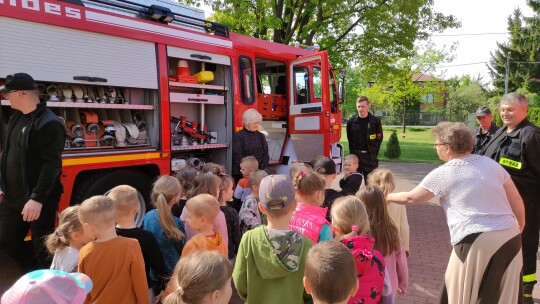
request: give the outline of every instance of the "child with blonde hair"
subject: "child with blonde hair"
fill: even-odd
[[[95,240],[81,248],[78,263],[78,271],[89,276],[93,283],[93,287],[84,303],[148,303],[150,297],[145,272],[145,266],[139,242],[134,239],[117,236],[115,227],[116,215],[116,209],[112,200],[105,196],[94,196],[82,202],[78,212],[79,218],[87,235]]]
[[[269,175],[261,181],[259,192],[260,198],[259,209],[267,215],[268,225],[263,225],[245,233],[241,241],[233,272],[233,279],[239,295],[247,304],[272,304],[276,303],[299,304],[305,302],[303,285],[302,281],[307,253],[312,244],[310,240],[299,233],[288,229],[289,222],[296,205],[294,186],[288,175]]]
[[[231,176],[221,173],[219,176],[221,180],[221,184],[219,189],[218,200],[220,205],[220,209],[225,215],[228,237],[228,257],[232,260],[236,255],[241,238],[239,216],[238,212],[228,204],[232,199],[234,191],[234,180]]]
[[[165,287],[170,275],[167,270],[160,248],[153,234],[150,232],[138,227],[135,223],[135,216],[140,210],[138,194],[136,189],[128,185],[121,185],[112,189],[106,196],[112,199],[117,210],[116,223],[116,231],[119,236],[136,239],[140,244],[145,266],[147,281],[150,291],[151,297],[155,294],[159,294]]]
[[[335,201],[331,212],[332,220],[332,226],[337,240],[344,244],[352,253],[356,262],[356,269],[358,276],[359,287],[355,295],[350,298],[348,303],[382,303],[386,304],[394,302],[392,295],[392,290],[390,280],[385,265],[385,261],[383,255],[378,251],[374,249],[374,245],[375,239],[369,236],[370,230],[370,224],[366,208],[363,202],[353,195],[339,198]]]
[[[240,221],[240,225],[242,234],[263,224],[262,216],[258,206],[259,202],[259,187],[262,179],[269,175],[263,170],[258,170],[251,173],[248,180],[250,186],[252,190],[251,194],[247,197],[243,204],[239,214]]]
[[[365,203],[370,222],[371,232],[375,239],[374,248],[378,250],[383,254],[392,286],[392,295],[395,300],[396,294],[405,294],[408,286],[408,268],[406,254],[404,249],[397,229],[387,213],[385,199],[383,192],[376,186],[369,185],[359,194],[359,198]]]
[[[300,173],[307,173],[314,170],[313,169],[310,165],[308,165],[302,162],[293,162],[290,166],[289,172],[290,174],[291,179],[294,180],[297,178]]]
[[[233,199],[233,207],[239,212],[243,203],[247,197],[252,191],[249,185],[249,175],[253,172],[259,169],[259,164],[257,159],[253,156],[247,156],[242,158],[240,164],[240,172],[242,173],[243,177],[239,180],[234,193]]]
[[[187,201],[185,209],[187,214],[186,218],[186,222],[192,230],[197,231],[197,234],[190,239],[186,244],[182,252],[182,257],[185,257],[195,251],[216,251],[227,257],[228,255],[227,245],[218,231],[214,228],[214,224],[216,217],[220,211],[218,202],[216,198],[209,194],[200,194],[191,198]]]
[[[344,195],[355,195],[359,190],[363,180],[363,178],[361,174],[357,172],[359,165],[359,160],[357,156],[353,154],[350,154],[345,157],[343,166],[344,172],[343,178],[339,181],[339,185],[341,189],[341,193]]]
[[[328,303],[339,304],[344,304],[348,303],[349,298],[355,295],[358,288],[358,282],[355,264],[355,260],[349,249],[339,242],[335,241],[330,241],[317,244],[310,249],[307,256],[304,276],[303,281],[306,292],[312,295],[314,304],[324,304]]]
[[[171,278],[168,289],[170,292],[163,302],[165,304],[225,304],[229,303],[232,293],[231,279],[232,267],[229,261],[222,255],[216,252],[208,251],[199,251],[191,254],[183,258],[179,261]]]
[[[217,199],[219,195],[219,191],[221,184],[221,180],[219,176],[213,173],[205,173],[197,175],[194,180],[191,187],[188,191],[186,197],[188,200],[200,194],[209,194],[213,196]],[[220,209],[214,223],[214,228],[219,232],[225,243],[228,247],[228,233],[225,215]],[[183,208],[180,218],[183,222],[186,229],[187,240],[190,240],[193,236],[197,234],[197,231],[193,230],[186,222],[187,215],[186,208]]]
[[[386,206],[388,214],[398,230],[402,240],[404,248],[405,248],[407,257],[410,257],[410,249],[409,245],[410,235],[409,226],[406,209],[406,206],[393,203],[387,203]],[[378,186],[383,192],[385,198],[396,189],[393,175],[391,171],[386,169],[376,169],[370,173],[368,179],[368,184]]]
[[[59,214],[59,223],[55,232],[47,236],[45,243],[50,253],[54,255],[50,269],[68,272],[76,272],[78,263],[79,251],[84,245],[92,240],[87,236],[85,234],[81,223],[78,216],[79,205],[68,207]]]
[[[299,202],[289,224],[289,228],[300,233],[311,240],[315,244],[322,241],[332,240],[333,236],[330,223],[326,220],[327,208],[320,207],[324,204],[326,182],[323,176],[316,172],[311,172],[298,174],[295,180],[296,195]]]
[[[175,177],[164,175],[158,178],[155,182],[151,194],[151,199],[156,208],[146,213],[143,222],[143,229],[152,233],[156,240],[162,253],[165,264],[167,270],[167,274],[171,275],[186,243],[185,229],[181,221],[171,213],[171,207],[178,201],[180,194],[180,183]]]

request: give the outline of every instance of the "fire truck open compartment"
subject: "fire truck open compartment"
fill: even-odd
[[[211,161],[222,164],[228,167],[228,160],[231,154],[232,128],[232,103],[230,58],[226,56],[170,46],[167,48],[168,58],[168,65],[171,125],[171,149],[176,157],[188,157],[192,156],[201,157],[207,161]]]

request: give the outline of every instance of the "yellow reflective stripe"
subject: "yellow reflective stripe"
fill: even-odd
[[[536,281],[536,273],[532,273],[534,274],[525,275],[522,277],[522,281],[525,283],[534,282]]]
[[[517,161],[512,160],[507,158],[501,157],[499,161],[500,164],[504,166],[516,169],[521,169],[522,165],[522,163]]]
[[[376,138],[376,134],[373,134],[368,137],[371,139],[375,139]]]
[[[89,164],[106,163],[124,161],[130,161],[151,159],[160,158],[162,157],[160,152],[153,152],[151,153],[135,154],[107,156],[90,157],[80,158],[66,158],[62,160],[63,166],[69,166]],[[164,154],[163,157],[167,157]]]

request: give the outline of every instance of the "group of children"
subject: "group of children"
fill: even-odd
[[[165,303],[228,303],[231,296],[231,277],[240,297],[248,303],[304,303],[312,300],[316,303],[393,303],[397,294],[406,293],[408,276],[406,257],[408,253],[408,226],[401,224],[400,212],[391,211],[399,216],[394,221],[384,199],[394,188],[391,172],[378,169],[369,175],[368,185],[361,191],[362,176],[357,173],[358,159],[350,154],[345,160],[341,191],[331,188],[336,175],[335,163],[329,158],[320,158],[310,164],[292,163],[289,175],[270,175],[259,169],[255,157],[244,158],[240,165],[243,176],[234,190],[235,182],[220,165],[207,163],[200,173],[187,166],[175,176],[160,176],[154,183],[151,198],[156,208],[146,213],[141,229],[133,222],[140,208],[137,190],[126,185],[116,187],[105,196],[95,196],[84,201],[81,205],[67,208],[60,215],[58,229],[47,238],[47,246],[54,256],[51,269],[84,273],[94,282],[85,303],[145,303],[161,301]]]

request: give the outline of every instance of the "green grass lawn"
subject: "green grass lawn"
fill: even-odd
[[[430,128],[420,128],[408,127],[403,138],[402,128],[389,128],[383,127],[384,137],[378,158],[385,161],[406,162],[431,163],[442,163],[438,157],[433,146],[434,140]],[[384,156],[384,152],[390,136],[393,130],[397,130],[398,140],[400,144],[401,152],[401,156],[396,159],[389,159]],[[345,155],[349,155],[349,149],[345,126],[342,129],[342,135],[340,143],[345,147]]]

